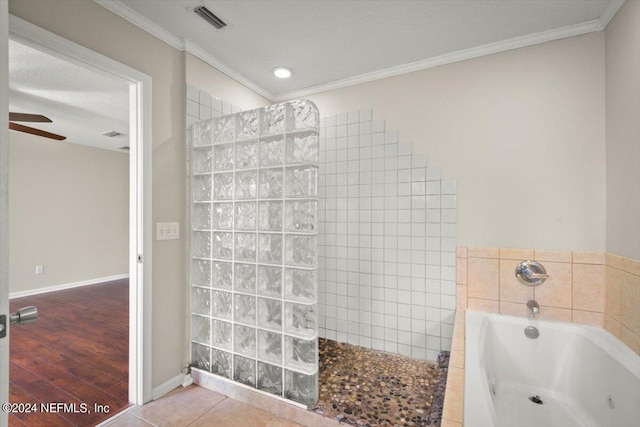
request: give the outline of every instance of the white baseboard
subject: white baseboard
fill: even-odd
[[[156,387],[152,388],[152,399],[155,400],[163,396],[178,387],[183,386],[183,383],[185,383],[185,373],[181,373],[170,379]]]
[[[73,288],[78,287],[98,284],[106,282],[124,279],[129,277],[129,273],[117,275],[90,279],[82,281],[44,287],[30,290],[14,292],[10,292],[9,297],[10,299],[28,296]]]

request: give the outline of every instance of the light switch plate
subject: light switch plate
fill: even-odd
[[[159,240],[176,240],[180,238],[180,231],[179,222],[157,222],[156,239]]]

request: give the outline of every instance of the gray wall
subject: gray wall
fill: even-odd
[[[627,1],[608,25],[605,33],[606,37],[606,117],[607,123],[606,136],[607,252],[635,259],[640,261],[640,1]]]
[[[129,155],[124,153],[46,139],[17,132],[10,132],[9,196],[10,200],[9,224],[10,238],[10,292],[13,293],[128,273],[129,201]],[[35,265],[44,265],[44,275],[35,275]]]

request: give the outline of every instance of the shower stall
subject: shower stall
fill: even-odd
[[[190,194],[191,367],[300,403],[324,415],[357,422],[387,419],[378,409],[421,423],[440,419],[430,406],[435,386],[447,372],[439,353],[450,349],[456,305],[456,207],[455,182],[442,180],[439,169],[427,166],[425,156],[413,153],[411,145],[398,142],[398,133],[385,128],[385,120],[373,120],[370,109],[321,118],[315,105],[310,101],[298,100],[193,123],[188,141]],[[369,389],[365,400],[354,393]],[[334,404],[332,393],[347,402]],[[388,392],[396,396],[391,404],[386,397]],[[385,371],[386,378],[377,378],[378,371]]]
[[[317,260],[318,219],[317,177],[318,173],[319,118],[316,106],[309,101],[301,100],[238,113],[196,123],[192,126],[191,157],[191,246],[190,250],[191,318],[191,358],[192,366],[267,392],[308,405],[315,403],[318,395]]]

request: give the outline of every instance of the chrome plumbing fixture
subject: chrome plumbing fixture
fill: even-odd
[[[545,268],[539,263],[535,261],[527,260],[521,262],[516,266],[515,273],[518,280],[524,285],[533,287],[541,285],[549,277]]]
[[[536,327],[530,326],[529,326],[524,329],[525,336],[531,339],[537,339],[539,336],[539,331]]]
[[[536,315],[539,314],[540,308],[539,309],[539,304],[534,300],[530,300],[527,302],[527,306],[529,310],[529,313],[535,318]]]

